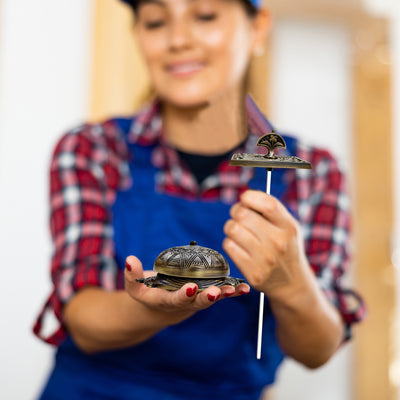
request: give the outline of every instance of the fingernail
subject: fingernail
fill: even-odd
[[[249,291],[246,291],[242,290],[241,292],[240,290],[240,295],[245,295],[249,293]]]
[[[220,297],[220,295],[215,296],[210,294],[208,294],[208,297],[209,301],[213,302],[217,301]]]
[[[187,288],[186,293],[186,295],[189,297],[193,297],[196,293],[197,289],[196,287],[190,288],[191,287]]]
[[[234,293],[234,292],[230,293],[224,293],[224,297],[226,297],[224,298],[232,296]]]
[[[132,271],[132,268],[130,264],[126,261],[125,264],[126,269],[130,272]]]

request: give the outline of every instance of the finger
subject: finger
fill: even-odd
[[[132,289],[137,288],[143,286],[143,285],[135,280],[145,278],[156,275],[156,271],[150,271],[148,270],[144,271],[141,261],[137,257],[133,256],[126,257],[124,275],[125,279],[125,283],[129,283],[129,285]]]
[[[261,246],[263,242],[261,236],[266,234],[264,231],[258,234],[255,232],[257,228],[247,228],[241,223],[231,219],[226,222],[223,228],[225,235],[230,238],[244,248],[248,253],[253,254],[254,251]],[[266,225],[265,221],[263,225]]]
[[[157,289],[150,288],[140,282],[137,282],[138,279],[142,279],[150,275],[152,271],[143,271],[143,267],[141,261],[137,257],[133,256],[126,257],[124,274],[125,282],[125,288],[130,296],[137,300],[150,306],[155,306],[164,300],[160,295],[163,296],[164,291]]]
[[[245,269],[252,264],[252,258],[250,254],[237,243],[233,240],[228,237],[223,240],[222,247],[229,256],[233,262],[240,270],[247,280],[248,279],[247,275],[248,270]]]
[[[261,242],[265,242],[266,236],[275,234],[274,232],[277,228],[268,220],[264,216],[258,212],[245,206],[240,203],[236,203],[231,209],[230,214],[233,220],[240,224],[254,235]]]
[[[126,258],[125,263],[125,269],[124,273],[125,281],[129,282],[130,285],[134,286],[141,285],[135,280],[144,278],[144,274],[143,267],[141,262],[137,257],[133,256],[130,256]]]
[[[182,307],[192,302],[194,297],[197,292],[197,285],[193,283],[188,283],[178,291],[170,292],[162,289],[150,288],[136,280],[144,277],[145,275],[150,276],[154,271],[144,271],[140,260],[134,256],[129,256],[126,260],[125,267],[125,285],[131,296],[151,307],[158,307],[160,306],[173,308]]]
[[[125,281],[125,289],[131,297],[141,302],[145,303],[154,304],[156,301],[156,294],[153,289],[146,287],[147,286],[135,280],[139,279],[143,279],[145,275],[143,269],[142,264],[138,258],[134,256],[130,256],[126,258],[125,265],[124,275]]]
[[[235,297],[247,294],[250,292],[250,286],[246,283],[241,283],[235,287],[228,285],[223,286],[219,289],[221,289],[221,298]]]
[[[165,302],[164,304],[168,306],[172,309],[186,309],[189,305],[194,303],[196,299],[196,295],[198,291],[197,285],[193,283],[187,283],[182,287],[178,290],[170,292],[163,291],[169,295],[164,297]]]
[[[245,206],[261,214],[272,223],[277,226],[283,226],[287,224],[288,218],[292,218],[290,214],[281,202],[276,198],[260,191],[248,190],[242,194],[240,198],[240,202]]]
[[[249,285],[246,283],[240,283],[235,289],[235,295],[245,295],[249,293],[251,289]]]
[[[235,287],[234,287],[230,285],[225,285],[221,287],[220,286],[221,294],[221,299],[229,297],[231,297],[235,296],[236,292]]]
[[[193,304],[194,307],[198,310],[204,309],[209,307],[212,305],[221,298],[221,289],[215,286],[211,286],[206,289],[197,295],[194,303]]]

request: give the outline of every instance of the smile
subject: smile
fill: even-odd
[[[165,67],[168,73],[177,77],[188,77],[200,71],[204,68],[204,63],[198,62],[194,62],[190,61],[192,62],[181,62],[177,63],[169,64]]]

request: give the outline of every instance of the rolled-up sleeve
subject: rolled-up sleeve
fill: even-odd
[[[51,262],[51,274],[53,289],[34,326],[34,333],[48,343],[59,345],[66,336],[65,328],[62,323],[62,308],[74,295],[80,289],[87,286],[95,286],[110,290],[117,289],[121,281],[121,273],[115,261],[112,218],[111,208],[118,190],[129,186],[130,180],[127,161],[128,152],[121,133],[113,120],[100,125],[84,125],[64,135],[55,147],[50,168],[50,229],[53,246],[53,252]],[[43,320],[48,311],[53,312],[59,322],[58,330],[46,337],[42,334]]]
[[[346,325],[346,339],[351,338],[351,325],[362,320],[366,312],[366,306],[360,295],[354,290],[347,288],[348,276],[344,276],[350,264],[350,238],[351,218],[349,197],[347,193],[344,175],[340,170],[336,161],[328,151],[303,147],[300,152],[301,157],[311,161],[313,170],[300,170],[296,172],[297,211],[302,227],[305,243],[305,250],[310,264],[314,272],[320,287],[324,292],[329,300],[337,307]]]

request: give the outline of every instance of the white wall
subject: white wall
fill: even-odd
[[[273,29],[272,75],[272,86],[271,97],[272,117],[276,125],[285,132],[296,134],[305,140],[319,146],[325,147],[331,150],[348,171],[350,171],[351,141],[351,119],[352,113],[351,94],[351,38],[345,27],[341,25],[311,21],[292,20],[277,20]]]
[[[340,25],[321,23],[313,21],[280,20],[275,22],[272,44],[272,88],[271,97],[272,113],[271,118],[277,128],[286,133],[297,135],[308,143],[328,148],[338,159],[347,175],[350,175],[351,155],[351,92],[350,43],[348,31]],[[274,394],[274,400],[289,400],[297,398],[311,400],[350,400],[352,396],[352,345],[347,345],[324,367],[315,371],[309,371],[292,361],[286,361],[278,376],[278,384]]]
[[[87,51],[90,29],[89,25],[91,2],[79,0],[43,0],[39,2],[27,0],[1,0],[0,25],[0,232],[0,266],[1,270],[0,293],[1,338],[0,343],[0,399],[9,400],[33,399],[41,386],[50,364],[52,355],[51,347],[40,343],[31,333],[32,323],[50,288],[48,268],[50,249],[47,226],[47,178],[50,153],[55,140],[62,132],[81,121],[86,114],[88,57]]]

